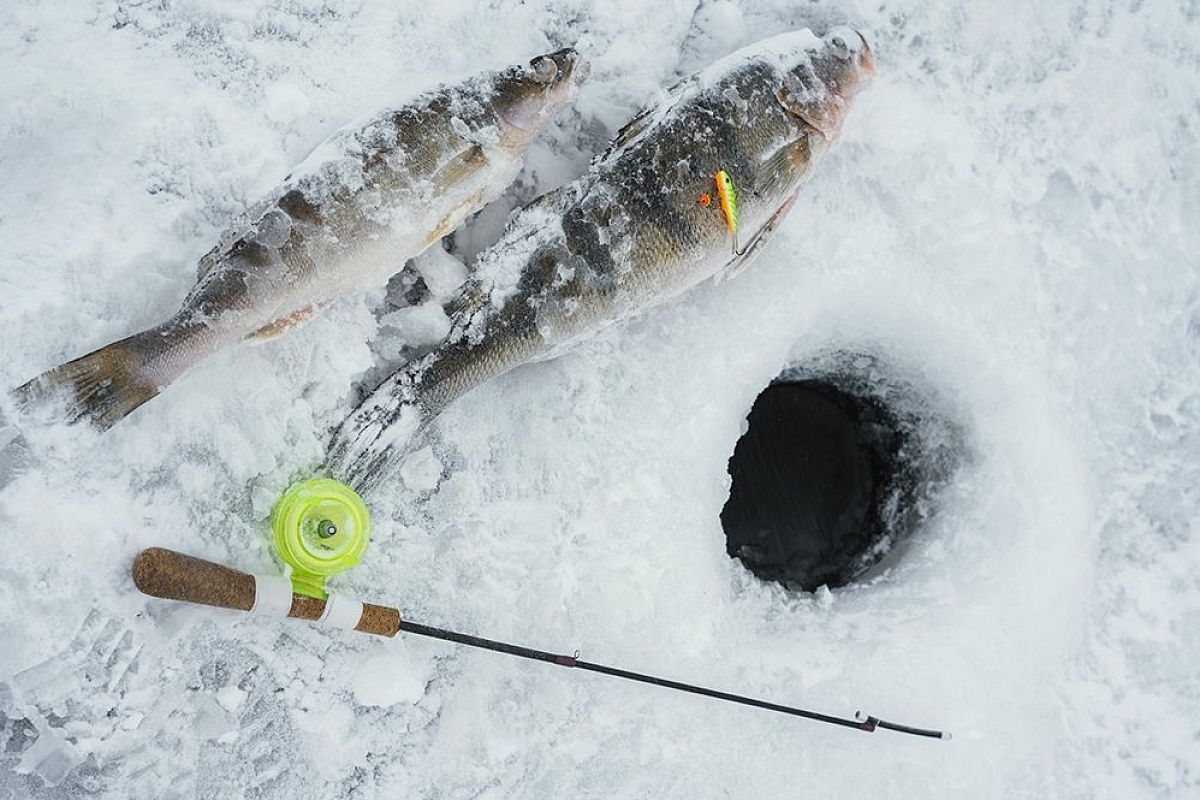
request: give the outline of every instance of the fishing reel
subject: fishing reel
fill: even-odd
[[[288,572],[295,593],[320,600],[327,600],[326,580],[357,565],[369,541],[371,530],[371,518],[366,506],[360,496],[346,484],[327,478],[314,478],[296,482],[286,490],[272,509],[271,520],[273,545]]]

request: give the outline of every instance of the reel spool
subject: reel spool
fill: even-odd
[[[327,578],[345,571],[358,564],[369,540],[371,528],[370,514],[360,496],[346,484],[327,478],[314,478],[295,483],[287,489],[271,511],[274,546],[281,560],[291,568],[290,580],[296,593],[323,600],[329,596],[324,587]]]

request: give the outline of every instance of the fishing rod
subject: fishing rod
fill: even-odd
[[[143,549],[132,565],[132,578],[138,589],[149,596],[278,617],[287,617],[388,637],[404,632],[550,664],[587,671],[868,732],[883,729],[922,737],[950,739],[948,732],[901,725],[858,713],[855,719],[834,716],[578,659],[578,653],[568,656],[430,626],[404,619],[397,608],[358,601],[326,590],[326,579],[356,566],[366,548],[371,530],[370,514],[361,497],[348,485],[329,478],[310,478],[291,485],[271,510],[272,545],[284,565],[284,575],[253,575],[164,548]]]
[[[568,656],[420,624],[403,618],[397,608],[366,603],[335,594],[319,598],[295,590],[294,577],[254,575],[164,548],[148,548],[136,556],[131,573],[137,589],[150,596],[272,616],[293,618],[394,638],[400,631],[568,668],[574,668],[799,717],[867,732],[883,729],[922,737],[950,739],[950,733],[902,725],[859,713],[855,719],[839,717],[581,660],[577,654]],[[319,530],[330,536],[336,535],[336,524],[324,519]]]
[[[401,620],[399,630],[420,635],[449,641],[471,647],[493,651],[570,668],[576,668],[627,680],[655,685],[674,690],[804,718],[819,722],[871,732],[879,728],[930,738],[951,739],[949,732],[913,727],[890,722],[858,712],[855,719],[833,716],[801,708],[782,705],[763,700],[725,692],[695,685],[581,660],[577,654],[570,656],[557,654]]]

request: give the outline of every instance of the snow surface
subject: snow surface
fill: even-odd
[[[511,208],[580,174],[608,136],[666,85],[749,42],[796,27],[852,23],[870,37],[880,74],[766,254],[738,280],[703,287],[552,362],[528,367],[482,388],[447,411],[388,499],[363,566],[339,580],[345,590],[403,607],[416,619],[845,715],[856,710],[955,732],[951,743],[849,731],[410,637],[389,641],[147,600],[131,588],[127,568],[138,549],[160,544],[258,572],[272,569],[264,525],[273,498],[320,459],[327,434],[355,402],[355,381],[394,359],[395,331],[370,348],[393,293],[347,299],[287,338],[215,356],[105,436],[63,426],[27,431],[35,456],[0,491],[5,550],[0,573],[0,798],[342,798],[1197,797],[1200,785],[1200,100],[1200,13],[1193,2],[881,1],[408,3],[302,0],[154,2],[12,0],[0,30],[0,324],[0,386],[14,386],[47,367],[167,317],[190,287],[197,261],[224,227],[342,123],[443,81],[575,43],[594,65],[577,103],[535,148],[519,182],[454,240],[467,259],[494,239]],[[725,466],[754,395],[783,367],[833,350],[865,351],[935,397],[964,430],[963,456],[933,515],[885,571],[855,587],[795,596],[756,581],[726,556],[718,516],[729,486]]]

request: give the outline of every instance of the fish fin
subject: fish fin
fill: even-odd
[[[50,370],[14,390],[12,394],[19,408],[26,410],[49,404],[64,404],[67,421],[73,423],[84,419],[100,430],[106,430],[135,409],[158,394],[162,387],[144,377],[142,370],[145,363],[144,349],[152,343],[148,337],[159,336],[158,329],[151,329],[112,344]]]
[[[787,198],[781,206],[770,216],[766,222],[745,245],[741,250],[735,250],[735,258],[717,275],[717,282],[719,282],[737,277],[746,269],[775,231],[794,203],[797,195],[793,194]]]
[[[463,182],[467,177],[485,167],[488,161],[482,146],[476,143],[458,153],[441,165],[431,179],[431,183],[436,187],[447,188]]]
[[[642,110],[623,126],[618,131],[601,158],[607,158],[611,153],[624,147],[634,140],[646,130],[649,125],[651,113],[655,107],[648,107]]]
[[[654,112],[662,109],[666,103],[670,102],[682,94],[685,88],[694,81],[694,76],[690,76],[679,81],[670,87],[661,95],[657,96],[654,103],[643,108],[623,126],[619,130],[599,160],[603,161],[616,151],[622,149],[642,135],[650,127],[654,117]]]
[[[244,340],[254,344],[263,343],[277,338],[286,332],[306,322],[325,306],[314,304],[273,321],[246,336]]]
[[[197,265],[196,280],[198,282],[204,279],[221,260],[224,254],[225,250],[219,246],[213,248],[200,259]]]
[[[456,220],[461,221],[483,205],[487,192],[486,188],[481,188],[466,198],[456,207],[443,216],[425,239],[423,248],[428,248],[455,230],[457,226]]]
[[[536,209],[551,213],[562,210],[570,205],[572,194],[568,193],[568,187],[560,187],[541,195],[523,206],[513,211],[506,223],[505,234],[514,227],[515,221],[522,218],[532,210]]]
[[[758,165],[755,184],[757,192],[765,196],[780,196],[788,185],[795,185],[798,179],[804,176],[812,159],[811,150],[807,137],[786,144]]]

